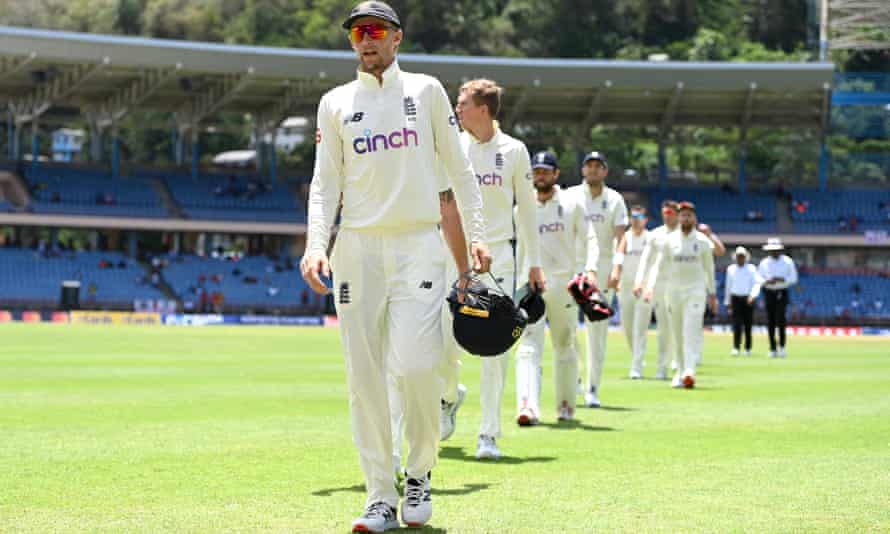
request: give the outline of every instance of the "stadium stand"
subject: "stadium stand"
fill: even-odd
[[[6,212],[11,213],[16,211],[15,207],[6,200],[4,199],[0,199],[0,212]]]
[[[196,180],[187,175],[167,174],[164,179],[173,198],[182,208],[185,215],[193,219],[228,220],[267,222],[306,222],[305,209],[297,203],[294,194],[285,183],[268,184],[254,176],[233,174],[227,175],[203,174]]]
[[[654,221],[660,221],[660,210],[661,202],[666,199],[685,200],[695,203],[699,220],[708,224],[717,232],[748,234],[776,233],[777,227],[776,196],[757,193],[748,193],[743,196],[736,192],[720,188],[705,188],[673,187],[667,191],[648,189],[650,218]]]
[[[118,252],[42,250],[15,248],[0,248],[0,300],[4,306],[22,304],[38,306],[54,306],[59,301],[61,282],[68,280],[76,280],[81,282],[79,299],[82,307],[87,308],[108,306],[130,308],[135,299],[165,299],[163,292],[152,286],[146,272],[140,264]]]
[[[193,255],[181,255],[167,258],[162,272],[165,280],[183,302],[185,311],[212,311],[248,309],[307,310],[321,308],[321,300],[311,293],[296,267],[300,258],[287,258],[275,259],[264,256],[247,256],[239,258],[206,258]],[[213,301],[215,293],[221,300],[215,307]]]
[[[103,172],[73,167],[55,166],[27,167],[24,174],[33,199],[29,207],[33,212],[39,214],[51,214],[161,218],[170,216],[150,181],[138,178],[127,178],[113,179]]]
[[[792,193],[791,214],[796,232],[814,234],[833,234],[847,232],[852,233],[875,229],[890,230],[890,191],[849,190],[820,192],[812,189],[794,189]]]

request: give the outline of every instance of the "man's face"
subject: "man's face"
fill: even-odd
[[[639,211],[631,211],[631,226],[633,230],[639,232],[645,229],[648,221],[645,212]]]
[[[746,256],[743,254],[737,254],[736,257],[736,261],[737,265],[742,266],[745,264],[746,260]]]
[[[675,209],[669,208],[662,208],[662,216],[664,224],[672,228],[678,224],[678,215]]]
[[[696,214],[692,211],[683,209],[679,214],[679,222],[683,231],[688,232],[692,230],[695,226],[697,222]]]
[[[464,128],[471,128],[475,125],[491,119],[489,115],[487,106],[475,103],[472,97],[468,92],[463,91],[459,94],[455,108],[456,116]]]
[[[780,257],[781,253],[781,251],[779,250],[771,250],[769,253],[772,258],[777,259]]]
[[[590,160],[583,165],[581,170],[586,183],[589,185],[599,185],[603,183],[608,174],[608,169],[603,163],[597,160]]]
[[[381,39],[374,39],[366,32],[361,35],[361,39],[356,41],[351,29],[350,40],[352,47],[356,52],[363,71],[371,73],[382,72],[394,61],[397,50],[403,36],[402,31],[394,27],[386,21],[371,16],[357,18],[352,24],[350,28],[365,27],[369,29],[380,28],[384,29],[386,35]]]
[[[559,169],[551,169],[540,167],[533,169],[533,185],[537,191],[545,193],[551,191],[558,180],[559,174]]]

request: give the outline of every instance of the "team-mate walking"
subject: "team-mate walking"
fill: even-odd
[[[735,262],[727,267],[725,283],[724,304],[732,316],[733,342],[732,356],[738,356],[741,352],[741,341],[744,333],[744,356],[750,356],[752,345],[752,328],[754,303],[760,292],[763,281],[758,272],[756,267],[748,262],[750,255],[747,249],[739,245],[734,251]]]
[[[457,128],[445,90],[435,78],[401,71],[395,57],[403,36],[398,15],[384,2],[374,1],[356,5],[344,23],[359,61],[357,79],[326,92],[319,103],[316,159],[309,200],[307,248],[300,266],[304,279],[319,293],[329,292],[320,276],[332,276],[345,356],[354,442],[357,446],[367,491],[366,510],[351,526],[355,532],[380,532],[398,527],[396,508],[400,500],[393,479],[387,373],[392,373],[401,386],[409,448],[405,494],[401,504],[402,519],[407,525],[421,526],[431,518],[430,473],[438,454],[439,379],[435,369],[442,355],[441,308],[445,293],[445,248],[437,228],[452,192],[443,193],[433,164],[441,160],[460,203],[476,268],[485,270],[492,259],[485,248],[480,192],[468,159],[462,151]],[[447,225],[460,270],[468,269],[466,249],[450,220]],[[342,202],[340,229],[329,263],[327,249],[338,205]]]
[[[706,300],[714,314],[719,310],[716,291],[713,252],[714,244],[706,235],[696,229],[695,206],[689,202],[680,202],[679,207],[680,230],[669,235],[663,248],[657,255],[646,289],[645,300],[651,302],[661,263],[667,261],[670,284],[668,291],[669,313],[677,354],[677,371],[672,382],[673,387],[693,388],[696,380],[696,368],[699,363],[704,341],[703,324]]]
[[[461,137],[462,147],[472,163],[483,199],[483,209],[486,228],[485,241],[490,248],[494,259],[491,272],[497,284],[512,296],[515,286],[515,261],[511,241],[514,237],[514,219],[518,240],[525,250],[527,261],[520,280],[536,290],[544,290],[545,280],[541,266],[538,234],[535,222],[535,199],[529,153],[523,143],[501,131],[496,120],[500,107],[503,89],[491,80],[477,79],[462,84],[455,110],[464,132]],[[482,416],[477,443],[476,457],[480,459],[497,459],[502,455],[496,440],[501,434],[501,407],[509,359],[507,353],[498,356],[483,358],[481,362],[480,393]],[[441,368],[444,387],[440,418],[441,437],[446,440],[453,432],[456,421],[456,413],[466,389],[459,385],[460,356],[462,352],[451,332],[451,315],[445,306],[443,312],[445,355]]]
[[[769,358],[786,357],[786,312],[789,301],[789,287],[795,285],[798,280],[798,274],[793,260],[781,252],[785,250],[780,238],[769,238],[762,250],[769,252],[769,257],[763,259],[759,265],[758,271],[763,280],[763,291],[767,314],[768,324],[768,332],[770,347]],[[778,330],[778,346],[776,338],[776,330]]]
[[[648,329],[651,318],[652,304],[634,295],[634,286],[637,274],[641,268],[641,259],[644,250],[652,239],[646,228],[648,220],[646,208],[640,205],[635,205],[631,207],[630,231],[625,233],[618,245],[615,263],[622,266],[622,271],[618,295],[622,325],[631,353],[631,363],[629,375],[631,379],[642,379],[647,342]]]
[[[601,289],[607,302],[611,303],[613,297],[621,276],[621,266],[613,264],[616,244],[621,240],[628,224],[627,209],[622,195],[604,184],[608,174],[608,164],[604,155],[595,151],[587,154],[583,160],[581,170],[585,182],[569,189],[584,205],[587,221],[591,224],[596,235],[597,254],[593,256],[588,255],[586,270],[595,273],[602,285]],[[587,374],[585,398],[585,405],[592,408],[600,407],[600,385],[606,354],[608,330],[608,321],[586,322],[587,340]]]
[[[534,186],[537,191],[537,227],[540,239],[541,261],[544,272],[554,289],[544,292],[545,316],[527,327],[520,341],[516,356],[517,423],[521,426],[536,425],[542,412],[540,405],[543,371],[541,362],[548,323],[554,354],[554,371],[555,401],[558,421],[572,420],[574,416],[576,389],[579,374],[577,340],[578,309],[570,294],[563,289],[564,284],[584,268],[589,246],[596,251],[595,243],[588,242],[597,238],[594,232],[588,230],[584,208],[577,197],[561,189],[556,183],[559,176],[558,162],[553,153],[538,152],[533,159]],[[518,250],[518,264],[523,267],[527,264],[524,243],[520,240]]]

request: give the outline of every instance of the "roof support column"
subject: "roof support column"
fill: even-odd
[[[16,146],[16,140],[18,135],[13,114],[9,111],[7,121],[7,133],[8,155],[9,159],[13,160],[17,159]]]
[[[39,123],[36,117],[31,122],[32,127],[31,136],[31,165],[32,171],[36,169],[38,163],[40,151],[39,132]]]
[[[822,111],[820,133],[820,146],[819,173],[820,191],[824,192],[827,191],[830,168],[830,153],[827,146],[827,135],[830,128],[831,98],[831,85],[827,83],[823,85],[823,94]]]
[[[191,131],[191,175],[193,180],[197,180],[200,172],[200,155],[199,132],[197,128],[193,128]]]
[[[828,182],[830,163],[830,154],[824,137],[820,144],[819,173],[820,192],[826,192],[828,188]]]
[[[668,172],[666,152],[666,140],[664,136],[660,136],[658,142],[658,171],[659,183],[658,188],[663,191],[667,189],[668,185]]]
[[[111,170],[112,178],[116,180],[120,177],[120,138],[118,125],[114,124],[112,128],[111,140],[112,144],[111,165]]]
[[[747,178],[746,168],[747,160],[747,144],[743,141],[739,148],[739,158],[738,181],[738,187],[742,197],[746,197],[747,184],[746,186]]]

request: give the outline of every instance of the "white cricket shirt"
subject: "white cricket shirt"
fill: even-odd
[[[572,193],[580,198],[585,208],[585,217],[596,234],[598,250],[598,259],[600,264],[607,259],[610,263],[617,245],[614,238],[615,227],[626,227],[628,223],[627,209],[623,198],[620,193],[604,185],[601,194],[593,198],[590,188],[585,182],[569,189]],[[586,269],[597,271],[597,266],[591,262],[592,258],[588,258]],[[608,276],[610,273],[596,273],[600,276]]]
[[[668,235],[664,246],[657,256],[648,280],[647,289],[654,289],[660,270],[660,264],[664,262],[667,266],[667,274],[669,282],[667,289],[671,291],[684,291],[696,289],[702,289],[708,294],[715,294],[716,289],[713,253],[713,243],[706,235],[694,229],[688,234],[684,234],[681,229]]]
[[[798,274],[794,263],[792,259],[786,255],[782,254],[778,259],[774,259],[770,256],[766,257],[760,262],[758,270],[759,274],[765,281],[775,277],[779,277],[784,278],[784,282],[780,282],[770,283],[764,282],[763,288],[773,290],[785,289],[798,282]]]
[[[755,298],[759,295],[763,280],[760,276],[755,266],[746,262],[742,267],[735,263],[728,266],[726,270],[725,291],[724,302],[727,306],[731,301],[731,297],[735,296]]]
[[[557,184],[553,196],[545,202],[536,202],[536,230],[539,237],[541,266],[547,276],[561,275],[569,277],[583,270],[589,239],[596,239],[595,234],[589,233],[583,206],[577,201],[576,196],[560,189]],[[524,269],[520,272],[526,272],[531,265],[526,258],[524,242],[519,241],[518,246],[519,265]]]
[[[637,237],[631,228],[625,234],[627,245],[624,257],[621,280],[622,287],[632,289],[637,273],[640,268],[643,251],[651,239],[650,232],[644,229],[642,233]]]

